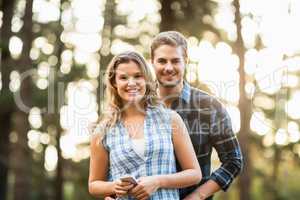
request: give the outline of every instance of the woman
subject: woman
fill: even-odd
[[[177,113],[165,108],[158,103],[156,92],[156,84],[152,76],[150,69],[147,65],[143,57],[134,52],[124,52],[114,57],[108,67],[106,74],[106,94],[108,111],[103,116],[91,140],[91,149],[89,183],[89,192],[94,196],[115,196],[119,199],[152,199],[156,200],[179,199],[178,188],[190,186],[199,183],[202,177],[200,168],[198,163],[186,128],[182,120]],[[137,185],[124,181],[120,181],[121,177],[130,175],[137,178]],[[174,152],[183,170],[180,172],[176,172],[176,165]]]

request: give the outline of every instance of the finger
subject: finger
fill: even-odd
[[[116,186],[122,187],[122,181],[118,179],[118,180],[115,181]]]
[[[138,195],[135,197],[139,200],[146,199],[150,196],[146,193],[142,193]]]
[[[136,199],[141,200],[145,200],[149,199],[149,195],[143,195],[145,196],[140,196]]]
[[[116,186],[116,189],[126,191],[128,191],[134,186],[130,185],[128,186]]]
[[[132,190],[135,186],[133,183],[128,190],[128,191]]]
[[[127,191],[120,190],[116,190],[115,192],[118,197],[119,197],[123,196],[127,194]]]
[[[143,189],[144,190],[140,190],[135,193],[136,195],[134,196],[139,197],[144,197],[142,196],[147,195],[146,191]]]
[[[123,186],[123,189],[127,191],[128,191],[134,187],[134,185],[132,183],[131,185]]]
[[[113,198],[109,197],[105,197],[105,199],[103,200],[116,200]]]
[[[146,194],[145,190],[144,189],[143,187],[142,189],[135,192],[135,195],[136,197],[142,195],[142,194]]]
[[[141,199],[139,200],[146,200],[150,198],[147,196],[145,197],[144,197]]]
[[[127,192],[128,190],[126,188],[118,186],[117,187],[116,185],[115,190],[122,191],[123,191]]]
[[[136,192],[144,188],[143,187],[143,186],[138,184],[138,185],[135,186],[135,187],[131,189],[131,193],[135,194]]]
[[[124,181],[121,181],[120,185],[122,186],[126,186],[133,185],[132,183]]]
[[[130,186],[130,188],[133,184],[129,182],[125,182],[120,180],[116,180],[116,182],[115,180],[116,186],[121,187],[126,187]]]

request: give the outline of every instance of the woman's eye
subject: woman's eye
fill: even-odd
[[[135,75],[135,78],[142,78],[142,75]]]
[[[128,78],[125,76],[120,76],[119,78],[122,80],[126,80]]]

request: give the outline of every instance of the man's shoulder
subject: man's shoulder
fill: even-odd
[[[191,87],[191,100],[194,105],[196,101],[197,102],[199,103],[201,107],[204,107],[212,109],[219,109],[223,108],[223,105],[220,100],[216,97],[204,91],[194,87]]]
[[[212,95],[198,88],[196,88],[192,86],[190,86],[190,88],[191,94],[196,96],[196,97],[205,99],[210,98],[214,98]]]

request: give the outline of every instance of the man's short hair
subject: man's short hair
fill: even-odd
[[[176,47],[181,47],[182,49],[184,59],[185,59],[186,62],[188,57],[187,48],[187,41],[185,37],[180,33],[176,31],[166,31],[158,34],[153,40],[151,46],[151,57],[153,60],[154,56],[154,51],[162,45],[168,45]]]

